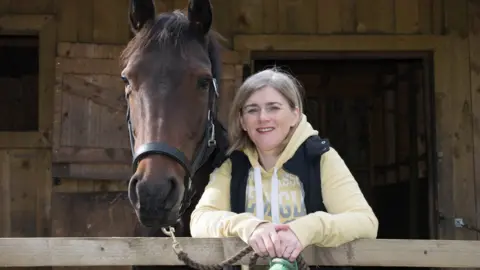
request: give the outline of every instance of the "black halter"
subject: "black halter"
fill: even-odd
[[[188,207],[193,196],[192,189],[192,177],[196,172],[209,158],[215,149],[217,142],[215,137],[216,101],[219,96],[217,80],[213,77],[208,92],[208,106],[207,119],[203,138],[194,155],[193,163],[189,163],[187,158],[183,152],[163,142],[152,142],[144,144],[138,147],[137,151],[134,150],[135,138],[130,117],[130,110],[127,95],[127,109],[126,118],[128,129],[133,160],[132,166],[135,173],[139,162],[144,158],[150,155],[163,155],[173,159],[181,165],[185,171],[185,177],[184,181],[185,189],[184,195],[182,201],[179,217],[180,218]]]

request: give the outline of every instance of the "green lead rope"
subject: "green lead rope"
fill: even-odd
[[[298,270],[298,266],[296,260],[295,262],[291,262],[285,259],[281,258],[275,258],[271,260],[269,264],[269,270]]]

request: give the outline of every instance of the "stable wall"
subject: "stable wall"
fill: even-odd
[[[432,47],[442,47],[442,56],[436,66],[441,78],[436,78],[436,131],[439,188],[438,209],[448,217],[457,216],[474,225],[480,223],[480,80],[478,72],[480,61],[480,40],[478,32],[480,28],[480,5],[478,1],[452,0],[240,0],[234,1],[212,0],[214,11],[214,27],[226,38],[221,110],[223,120],[234,90],[242,82],[242,64],[249,64],[251,51],[320,49],[327,46],[321,38],[329,39],[330,47],[345,47],[346,40],[363,40],[358,49],[392,46],[417,48],[430,37],[442,37],[441,43]],[[43,156],[37,163],[50,159],[44,166],[48,175],[39,180],[33,170],[30,179],[39,185],[38,190],[46,190],[22,210],[3,204],[2,221],[8,216],[15,216],[15,211],[36,213],[35,221],[52,219],[54,228],[69,210],[56,207],[62,200],[50,206],[50,177],[55,178],[52,198],[65,197],[66,193],[88,193],[98,191],[124,191],[130,171],[130,152],[124,116],[123,90],[119,76],[118,54],[130,37],[127,21],[127,0],[0,0],[0,27],[16,22],[16,28],[27,25],[29,20],[38,20],[38,15],[53,15],[56,31],[51,37],[55,38],[55,57],[48,60],[55,62],[55,74],[45,74],[47,80],[53,80],[55,87],[46,88],[53,94],[43,104],[53,104],[52,123],[44,126],[40,140],[44,143],[23,151],[41,152]],[[20,144],[13,148],[7,145],[12,139],[19,140],[18,134],[14,137],[6,135],[0,142],[3,166],[2,181],[9,189],[2,189],[2,194],[19,194],[31,183],[25,182],[25,186],[15,185],[25,169],[12,163],[16,160],[3,157],[24,147]],[[465,230],[455,228],[451,219],[439,223],[441,239],[477,239],[477,234]],[[157,1],[158,12],[185,7],[187,1]],[[43,224],[33,232],[24,235],[49,235]],[[98,200],[100,195],[90,195],[98,199],[83,200],[104,205],[109,201]],[[4,236],[12,235],[10,229],[14,224],[3,225]],[[51,230],[53,235],[61,235],[62,226]],[[96,232],[84,228],[86,234],[94,236]],[[118,219],[111,216],[108,227]],[[95,207],[100,210],[105,213],[105,207]],[[355,44],[349,44],[352,51]],[[402,42],[402,37],[409,37]]]

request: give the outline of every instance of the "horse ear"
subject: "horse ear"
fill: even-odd
[[[130,0],[129,11],[129,20],[130,26],[133,32],[136,33],[142,29],[145,24],[155,19],[155,5],[153,0]]]
[[[192,27],[202,35],[206,35],[210,29],[212,22],[212,8],[211,4],[209,0],[189,0],[188,7],[188,18]]]

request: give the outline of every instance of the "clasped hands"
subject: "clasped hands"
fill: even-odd
[[[287,224],[261,223],[254,231],[249,238],[248,243],[253,249],[255,253],[262,257],[270,256],[272,258],[285,258],[292,262],[295,261],[298,256],[303,249],[302,245],[295,234]]]

